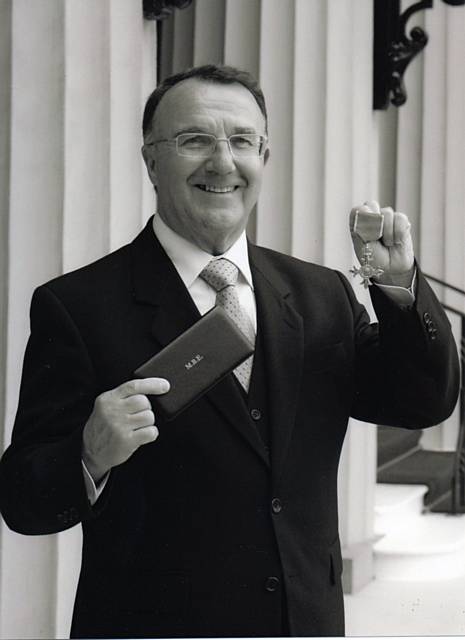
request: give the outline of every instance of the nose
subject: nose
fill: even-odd
[[[208,159],[206,163],[206,169],[212,173],[225,174],[232,172],[235,168],[235,163],[227,140],[217,140],[215,151]]]

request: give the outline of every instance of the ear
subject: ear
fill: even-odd
[[[157,187],[157,164],[153,152],[149,146],[143,145],[141,149],[142,154],[147,170],[149,178],[154,186]]]
[[[264,154],[264,165],[266,165],[270,156],[270,149],[267,147]]]

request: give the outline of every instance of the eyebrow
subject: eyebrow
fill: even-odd
[[[173,137],[186,133],[204,133],[214,135],[208,130],[204,127],[198,126],[187,126],[189,127],[184,127],[176,132]],[[255,128],[251,127],[235,127],[233,134],[238,134],[245,133],[255,134],[256,132]]]
[[[175,138],[178,135],[186,133],[210,133],[204,127],[198,126],[188,126],[179,130],[178,129],[174,135]]]
[[[254,127],[236,127],[234,132],[237,133],[253,133],[253,134],[257,133]]]

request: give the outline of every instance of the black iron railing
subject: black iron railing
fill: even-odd
[[[446,303],[442,302],[444,309],[460,318],[460,361],[462,374],[459,401],[459,430],[457,442],[451,491],[452,496],[451,505],[451,512],[454,514],[465,512],[465,383],[464,379],[465,371],[465,313],[462,311]],[[465,298],[465,291],[442,280],[430,275],[424,274],[430,281],[440,285],[447,291],[453,291],[461,295]]]

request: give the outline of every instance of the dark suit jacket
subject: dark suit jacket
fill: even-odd
[[[84,536],[82,567],[75,607],[72,635],[79,637],[235,636],[278,636],[282,630],[282,606],[285,602],[291,635],[343,635],[343,610],[336,484],[338,461],[349,415],[372,422],[414,428],[440,423],[453,409],[458,393],[457,355],[446,317],[420,273],[414,310],[406,311],[391,303],[376,287],[370,288],[381,326],[371,325],[343,275],[251,244],[250,255],[267,375],[271,448],[270,460],[231,375],[173,422],[158,421],[160,436],[156,442],[140,448],[127,462],[112,470],[105,492],[92,509],[87,501],[81,466],[81,433],[97,395],[133,377],[133,370],[200,317],[177,272],[153,236],[150,223],[135,241],[97,262],[36,289],[31,308],[31,335],[26,351],[18,412],[12,442],[1,463],[0,496],[4,518],[12,529],[29,535],[61,531],[82,521]],[[278,496],[283,509],[274,514],[270,502]]]

